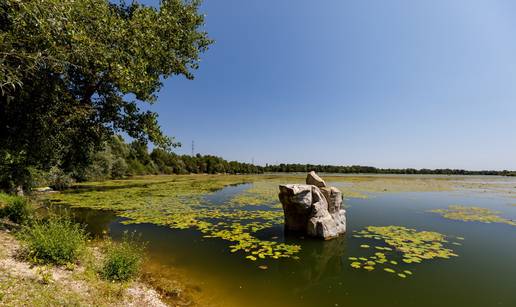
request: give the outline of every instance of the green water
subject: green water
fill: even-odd
[[[490,224],[449,220],[427,211],[438,208],[445,208],[453,204],[484,207],[503,212],[503,217],[516,220],[515,198],[472,191],[455,191],[457,192],[391,193],[372,194],[368,199],[351,199],[344,201],[347,207],[348,231],[345,236],[329,241],[312,240],[296,236],[285,237],[281,225],[261,232],[258,237],[302,245],[299,259],[266,260],[253,262],[229,251],[228,242],[218,239],[205,239],[200,232],[193,230],[176,230],[150,224],[126,225],[121,223],[122,219],[109,212],[84,209],[75,209],[79,219],[88,224],[88,230],[94,234],[107,230],[114,239],[120,238],[123,232],[137,230],[149,244],[148,249],[150,261],[166,276],[167,269],[179,271],[187,276],[205,303],[220,306],[424,306],[516,306],[516,227],[505,224]],[[359,230],[371,225],[379,226],[398,225],[420,230],[434,231],[453,237],[464,237],[463,245],[450,247],[459,257],[429,260],[418,264],[398,264],[397,269],[413,271],[413,275],[405,279],[381,270],[368,271],[352,269],[348,257],[366,255],[361,244],[371,244],[375,240],[352,237],[352,230]],[[249,184],[225,188],[205,198],[206,205],[214,205],[223,202],[246,189]],[[265,264],[267,269],[259,269]]]

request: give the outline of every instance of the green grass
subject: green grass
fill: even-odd
[[[133,234],[129,235],[125,233],[122,242],[112,242],[108,245],[106,254],[103,265],[99,274],[105,279],[113,281],[127,281],[137,276],[140,270],[144,257],[144,244],[138,241]]]
[[[16,198],[16,196],[12,195],[2,192],[0,192],[0,208],[4,207],[8,202],[14,198]]]
[[[19,266],[10,267],[9,265],[0,266],[0,306],[118,306],[131,305],[125,303],[137,299],[132,305],[144,307],[142,300],[128,296],[126,290],[134,286],[134,283],[115,283],[100,278],[98,272],[100,264],[97,250],[102,249],[108,242],[101,240],[87,243],[84,251],[79,258],[79,262],[75,265],[58,268],[47,265],[37,265],[19,263],[26,268],[20,270]],[[10,237],[12,235],[0,232],[0,241]],[[60,278],[56,279],[48,272],[59,272]],[[0,257],[7,257],[8,252],[2,255],[3,250],[0,244]],[[11,254],[16,248],[16,244],[11,246],[4,244],[11,249]],[[11,263],[15,263],[19,259],[13,259]]]
[[[75,262],[84,248],[86,243],[86,234],[82,226],[73,222],[67,217],[50,216],[49,218],[43,221],[35,221],[31,226],[26,226],[20,231],[19,236],[23,244],[25,256],[31,261],[35,263],[47,263],[60,265]]]
[[[66,287],[59,283],[55,283],[45,284],[31,278],[18,276],[13,274],[6,269],[0,268],[0,305],[3,306],[85,306],[88,302],[79,294]]]
[[[2,197],[2,201],[5,201],[5,205],[0,208],[0,217],[4,217],[7,218],[13,222],[20,224],[29,222],[32,218],[33,214],[33,209],[27,199],[23,197],[19,196],[11,196],[7,197]]]

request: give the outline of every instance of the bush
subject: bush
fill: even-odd
[[[128,166],[127,173],[130,175],[142,175],[146,174],[146,169],[144,165],[140,162],[137,160],[129,160],[127,164],[128,164]]]
[[[53,166],[50,170],[48,174],[48,179],[51,187],[56,190],[63,190],[67,188],[71,187],[74,182],[73,178],[68,174],[67,174],[57,166]]]
[[[23,243],[27,257],[32,261],[36,263],[41,263],[64,264],[76,261],[80,253],[85,246],[86,240],[86,234],[84,228],[80,225],[71,221],[70,217],[64,217],[50,216],[47,220],[34,222],[31,226],[24,227],[20,233],[20,238]]]
[[[6,207],[0,208],[0,217],[5,217],[15,223],[21,224],[29,222],[31,219],[33,214],[33,210],[26,198],[18,196],[11,196],[7,201]]]
[[[111,177],[114,179],[120,179],[125,177],[127,173],[128,166],[125,160],[125,159],[119,157],[114,160],[112,165],[111,172]]]
[[[117,243],[111,242],[107,249],[106,256],[100,273],[103,278],[113,281],[126,281],[134,277],[139,273],[141,265],[143,261],[145,245],[137,240],[133,234],[129,235],[125,233],[122,241]]]

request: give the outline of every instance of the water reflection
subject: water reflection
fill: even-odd
[[[321,241],[311,240],[303,245],[305,252],[301,254],[303,260],[299,265],[299,278],[302,279],[303,283],[307,288],[302,290],[308,290],[313,284],[318,284],[322,279],[340,275],[344,268],[347,264],[344,257],[346,253],[346,237],[340,237],[335,239],[322,242]],[[306,263],[311,263],[307,267]]]
[[[203,297],[204,306],[336,306],[395,306],[410,307],[459,306],[480,307],[497,305],[502,306],[516,306],[516,297],[513,292],[516,285],[516,267],[512,264],[516,256],[516,233],[513,226],[459,222],[445,219],[427,211],[437,208],[444,208],[455,203],[480,206],[502,211],[510,218],[516,217],[516,207],[506,205],[516,201],[496,196],[483,197],[465,193],[436,192],[432,193],[399,193],[379,194],[372,198],[349,201],[351,217],[348,230],[359,230],[370,225],[400,225],[421,230],[437,231],[445,234],[466,237],[463,246],[457,247],[458,258],[451,261],[429,261],[416,266],[406,266],[417,273],[413,277],[402,280],[380,270],[371,272],[350,269],[348,256],[355,256],[364,251],[360,249],[361,239],[352,237],[349,233],[344,237],[326,241],[313,240],[296,236],[284,236],[282,226],[273,227],[256,234],[260,238],[301,245],[300,259],[250,261],[238,254],[231,254],[227,248],[228,242],[216,239],[204,239],[199,231],[191,230],[177,230],[149,224],[125,225],[113,212],[84,209],[72,209],[77,220],[87,225],[88,232],[98,235],[107,229],[116,241],[125,230],[140,232],[144,240],[149,242],[149,262],[145,269],[149,274],[146,278],[161,292],[171,297],[184,295],[185,300],[181,303],[188,304],[191,296]],[[211,204],[222,203],[250,186],[242,185],[228,188],[210,195],[206,200]],[[259,265],[267,265],[267,270],[260,269]]]

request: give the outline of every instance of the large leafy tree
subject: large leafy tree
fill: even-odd
[[[163,79],[175,75],[182,75],[189,79],[193,78],[192,71],[198,67],[201,55],[212,42],[203,30],[204,18],[198,11],[200,3],[195,0],[161,0],[158,9],[136,3],[112,3],[107,0],[3,0],[0,5],[0,174],[5,182],[18,187],[28,181],[31,168],[44,169],[57,166],[69,172],[75,172],[86,165],[92,155],[110,135],[122,131],[142,142],[150,141],[164,148],[176,145],[174,140],[165,136],[158,125],[156,113],[142,110],[142,104],[155,102],[157,92],[161,88]]]

